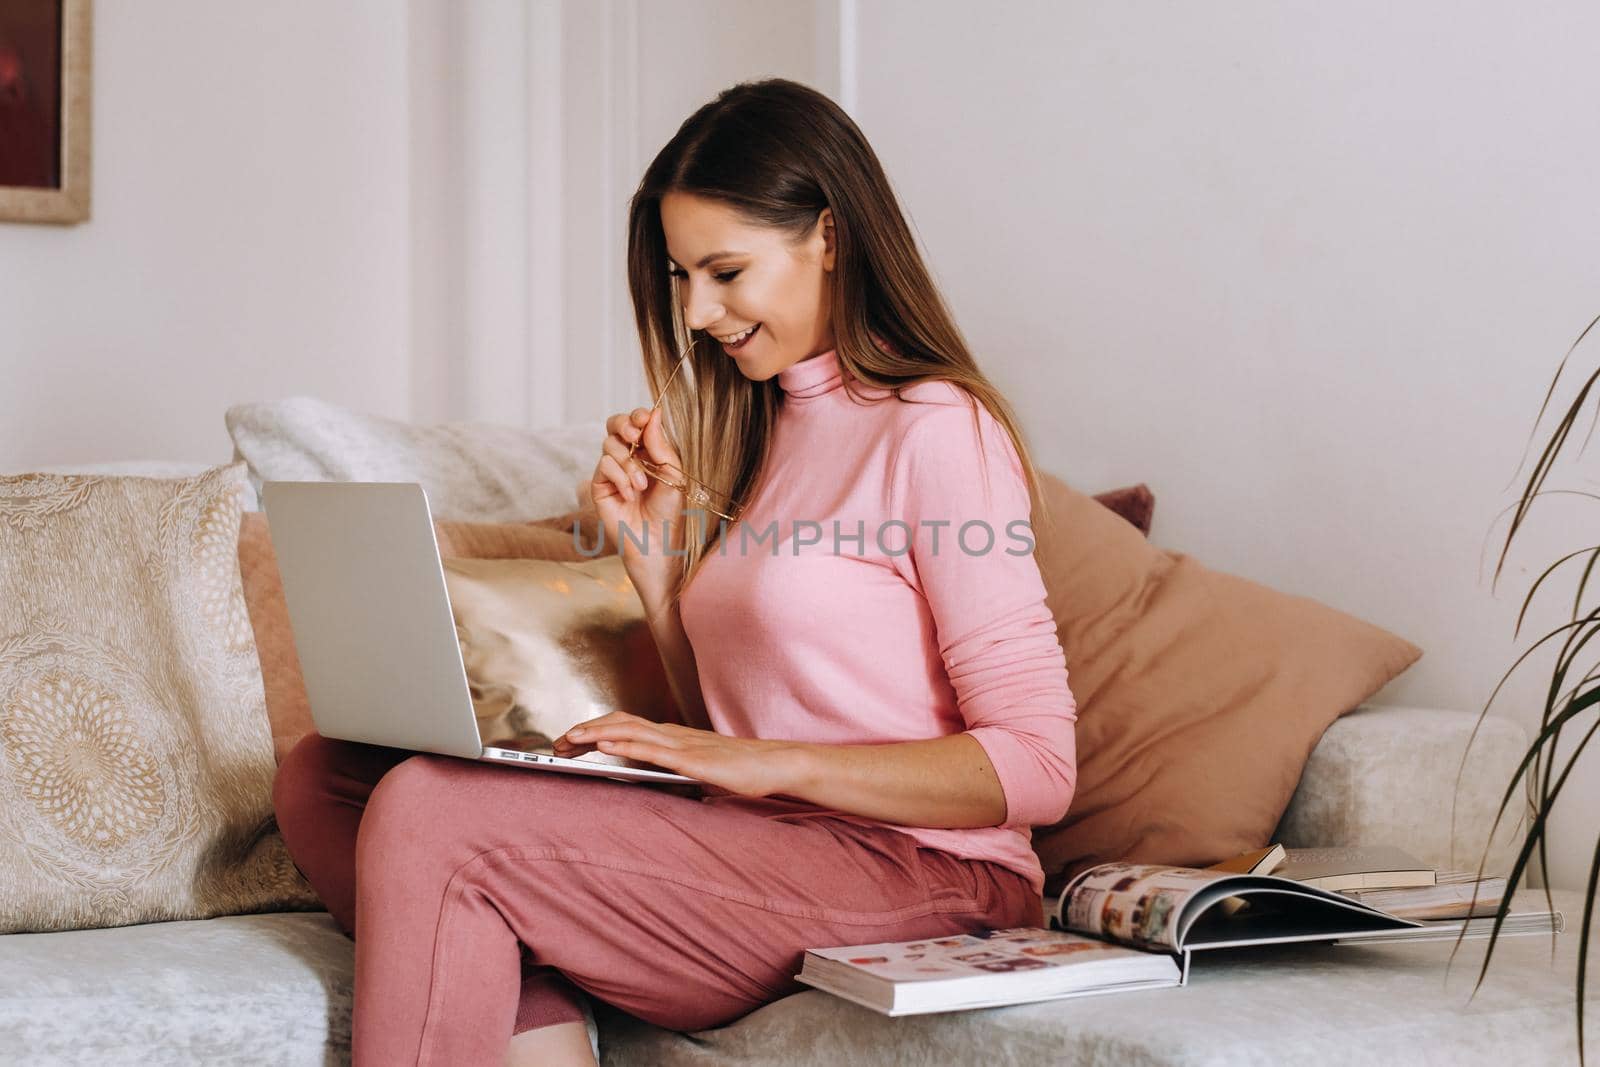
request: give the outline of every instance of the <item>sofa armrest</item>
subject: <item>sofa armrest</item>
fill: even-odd
[[[1499,716],[1487,716],[1473,737],[1478,714],[1466,711],[1367,705],[1336,720],[1323,735],[1303,771],[1301,781],[1280,824],[1276,838],[1288,847],[1393,845],[1434,867],[1477,870],[1505,787],[1526,750],[1527,736],[1519,726]],[[1526,808],[1520,791],[1501,823],[1485,871],[1503,875],[1509,870]]]

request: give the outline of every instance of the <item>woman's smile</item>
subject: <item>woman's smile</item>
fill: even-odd
[[[749,344],[761,327],[759,323],[731,336],[732,340],[719,338],[724,347],[730,354],[738,352]]]

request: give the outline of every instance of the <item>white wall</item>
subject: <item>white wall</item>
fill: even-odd
[[[523,5],[512,0],[409,0],[412,45],[413,413],[425,419],[470,418],[535,426],[598,417],[647,401],[624,274],[627,205],[646,164],[692,111],[727,86],[752,77],[786,76],[834,91],[839,21],[836,4],[771,0],[676,0],[544,0]]]
[[[231,453],[221,414],[232,403],[307,391],[379,413],[405,414],[409,406],[406,23],[386,0],[328,4],[307,0],[261,5],[212,3],[207,0],[141,0],[95,6],[93,67],[93,218],[79,227],[0,224],[0,469],[127,458],[226,460]]]
[[[1412,638],[1427,655],[1378,700],[1478,708],[1528,639],[1561,621],[1554,598],[1514,643],[1511,626],[1529,580],[1596,527],[1587,500],[1554,500],[1492,594],[1495,524],[1549,378],[1565,346],[1600,308],[1600,138],[1595,137],[1600,71],[1587,56],[1600,16],[1577,0],[1516,9],[1482,3],[1134,2],[975,5],[944,0],[432,1],[217,5],[197,0],[139,0],[96,7],[94,220],[74,229],[0,224],[0,469],[117,458],[226,459],[222,412],[229,403],[309,392],[374,413],[541,424],[595,417],[644,400],[620,272],[625,203],[645,163],[693,108],[740,78],[777,74],[812,83],[848,104],[879,152],[979,359],[1017,402],[1040,463],[1089,491],[1144,480],[1158,493],[1155,540],[1218,568],[1326,602]],[[1556,881],[1575,885],[1593,847],[1593,825],[1570,816],[1559,829]],[[1536,661],[1495,707],[1527,721],[1545,660]],[[1600,809],[1600,773],[1590,765],[1567,812]]]
[[[468,419],[537,426],[594,418],[647,401],[623,276],[626,206],[644,166],[692,109],[740,79],[783,75],[834,89],[838,25],[836,5],[764,0],[659,4],[641,0],[414,0],[326,6],[308,1],[238,10],[194,0],[140,0],[95,11],[93,218],[74,228],[0,224],[0,470],[124,458],[224,460],[230,453],[221,414],[234,403],[306,393],[374,413],[427,420]]]
[[[1547,562],[1596,540],[1594,502],[1553,501],[1492,595],[1492,537],[1540,403],[1561,355],[1600,308],[1600,141],[1595,110],[1600,74],[1588,51],[1600,32],[1600,10],[1576,0],[1538,5],[1237,0],[1232,4],[1015,2],[989,10],[947,0],[874,0],[859,5],[858,120],[882,157],[978,356],[1018,404],[1041,463],[1089,491],[1146,480],[1158,494],[1154,541],[1284,591],[1305,594],[1394,630],[1425,648],[1425,657],[1377,700],[1478,709],[1528,641],[1511,638],[1522,595]],[[1565,807],[1552,879],[1575,886],[1592,853],[1600,800],[1600,759],[1592,759]],[[1529,723],[1546,657],[1494,705]],[[1532,636],[1563,621],[1553,599]],[[1568,474],[1567,487],[1593,489],[1593,452],[1584,478]],[[1600,336],[1586,344],[1588,367],[1600,366]]]

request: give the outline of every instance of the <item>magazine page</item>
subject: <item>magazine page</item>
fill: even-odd
[[[987,932],[986,936],[962,935],[905,943],[888,943],[850,947],[809,950],[809,954],[850,964],[880,978],[892,981],[914,981],[1024,971],[1129,956],[1129,950],[1070,933],[1036,928],[1013,928]]]
[[[1185,950],[1329,940],[1344,936],[1364,936],[1418,926],[1414,921],[1391,916],[1342,895],[1277,877],[1246,876],[1227,884],[1204,887],[1187,901],[1177,932],[1177,943]],[[1213,906],[1228,895],[1245,902],[1241,908],[1229,909]]]
[[[1194,949],[1333,939],[1421,926],[1415,921],[1390,915],[1348,897],[1274,876],[1228,874],[1188,868],[1118,862],[1090,868],[1067,886],[1051,920],[1056,927],[1149,950],[1178,953]],[[1232,907],[1219,906],[1228,897],[1241,902]]]
[[[1197,893],[1218,882],[1239,879],[1239,875],[1178,867],[1120,862],[1100,865],[1085,871],[1065,889],[1052,920],[1055,926],[1091,937],[1105,939],[1159,951],[1177,953],[1179,942],[1179,921],[1186,905]]]

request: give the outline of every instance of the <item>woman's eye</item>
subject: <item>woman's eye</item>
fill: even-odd
[[[715,273],[714,278],[721,283],[725,284],[730,282],[740,274],[740,270],[737,269],[716,274]],[[679,279],[686,279],[688,275],[686,271],[678,268],[669,268],[668,273],[670,278]]]

